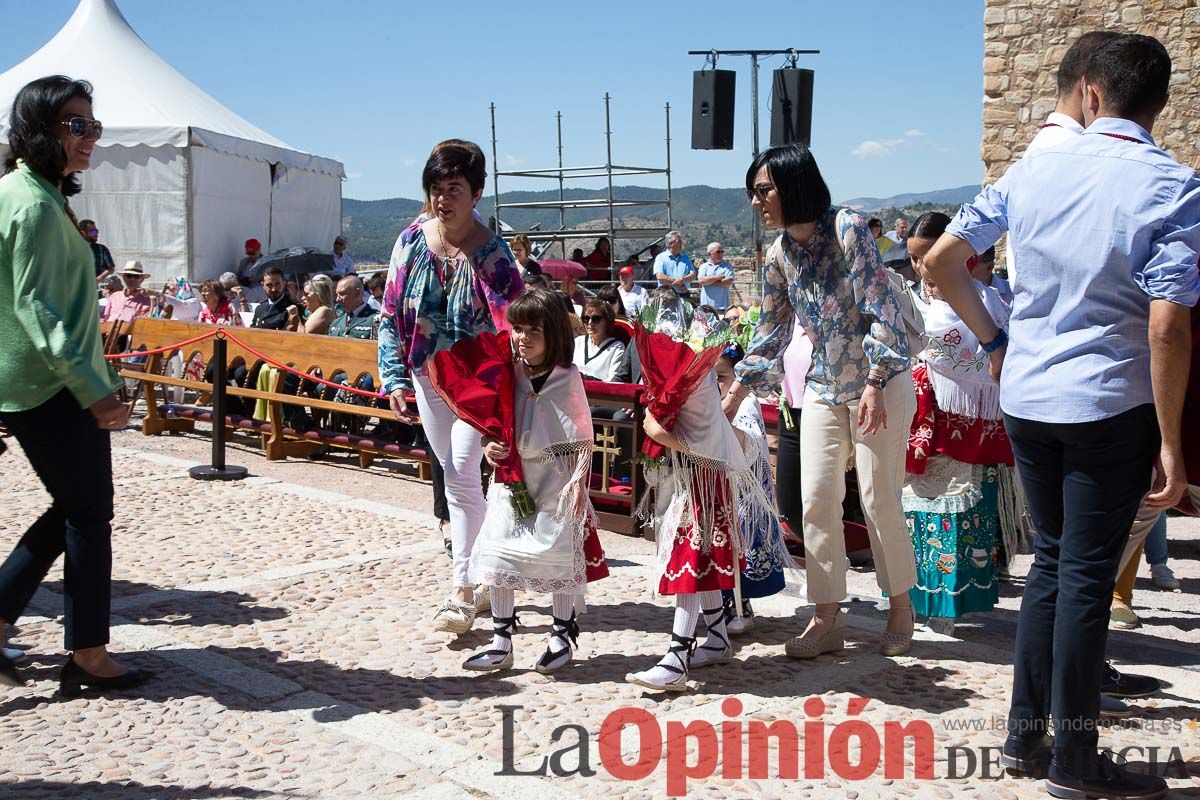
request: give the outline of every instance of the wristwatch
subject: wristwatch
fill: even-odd
[[[885,378],[876,377],[872,376],[868,376],[865,381],[866,384],[882,391],[885,387],[887,382]]]

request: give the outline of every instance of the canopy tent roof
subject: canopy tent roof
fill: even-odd
[[[106,124],[100,147],[175,146],[199,145],[230,154],[272,163],[278,162],[309,171],[345,177],[341,162],[300,152],[237,115],[192,83],[151,49],[131,27],[112,0],[83,0],[63,28],[38,51],[0,76],[0,141],[6,141],[12,103],[19,89],[34,79],[58,73],[90,81],[96,92],[96,115]]]

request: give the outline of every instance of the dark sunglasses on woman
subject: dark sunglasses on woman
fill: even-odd
[[[60,124],[67,126],[71,135],[77,138],[82,138],[89,135],[96,139],[102,138],[103,124],[98,120],[90,120],[80,116],[74,116],[66,120],[60,121]]]

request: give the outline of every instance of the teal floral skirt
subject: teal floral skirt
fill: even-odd
[[[931,617],[958,618],[968,613],[992,610],[998,600],[998,584],[996,576],[995,551],[999,527],[998,470],[994,465],[975,468],[979,491],[952,497],[923,498],[904,495],[904,510],[916,557],[917,584],[909,593],[916,614]]]

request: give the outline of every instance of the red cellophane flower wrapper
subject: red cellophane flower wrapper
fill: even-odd
[[[648,331],[640,321],[634,324],[634,339],[642,370],[642,381],[646,389],[646,409],[667,432],[672,430],[685,402],[716,364],[726,345],[721,344],[698,349],[665,333]],[[652,460],[660,459],[665,454],[665,447],[647,437],[643,441],[641,450],[643,455]]]
[[[509,450],[509,457],[495,466],[496,479],[511,489],[513,507],[520,519],[533,513],[534,506],[526,485],[516,443],[514,399],[514,364],[508,331],[497,333],[485,331],[473,337],[460,340],[447,349],[437,352],[428,362],[429,377],[435,390],[455,413],[483,435],[499,439]]]

